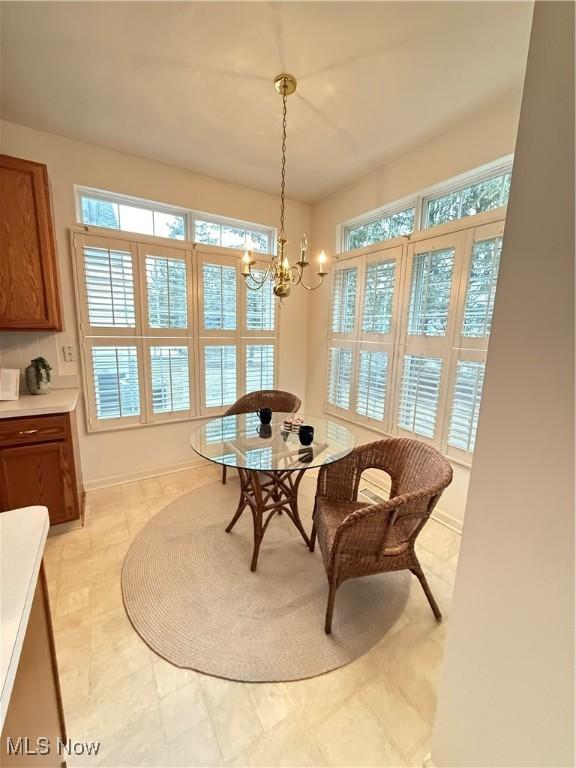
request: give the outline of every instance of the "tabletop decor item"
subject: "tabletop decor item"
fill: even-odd
[[[272,410],[269,408],[261,408],[257,410],[257,414],[260,420],[261,424],[266,425],[270,424],[272,417]]]
[[[283,422],[283,429],[287,432],[298,432],[300,425],[303,424],[303,418],[298,416],[294,416],[285,418]]]
[[[26,381],[29,392],[34,395],[46,395],[51,389],[51,373],[52,367],[45,358],[39,357],[32,360],[30,364],[26,369]]]
[[[0,368],[0,400],[18,400],[19,394],[19,388],[20,370],[18,369]]]
[[[300,443],[305,446],[309,446],[312,444],[314,436],[314,427],[310,425],[301,425],[298,432]]]

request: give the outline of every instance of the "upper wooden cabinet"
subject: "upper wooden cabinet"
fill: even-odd
[[[0,330],[62,330],[62,317],[59,292],[57,261],[47,170],[46,165],[0,154]]]

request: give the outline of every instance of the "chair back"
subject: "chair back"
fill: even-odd
[[[365,507],[353,515],[349,531],[343,531],[342,544],[345,549],[362,549],[364,554],[380,555],[383,551],[403,550],[414,540],[432,512],[443,491],[452,481],[452,469],[445,457],[432,447],[417,440],[405,438],[392,438],[356,447],[356,472],[353,480],[355,497],[358,492],[362,472],[368,469],[380,469],[387,473],[391,480],[390,502],[396,500],[397,504],[391,510],[389,504],[376,504]]]
[[[249,393],[240,397],[234,404],[229,407],[225,413],[226,416],[250,413],[254,412],[262,408],[270,408],[273,412],[282,413],[296,413],[299,409],[301,405],[301,400],[295,395],[289,392],[278,390],[261,390]]]

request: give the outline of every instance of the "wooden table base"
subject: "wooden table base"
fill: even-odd
[[[311,541],[305,531],[299,516],[298,507],[298,488],[305,470],[279,471],[253,470],[238,468],[241,488],[240,498],[237,509],[225,532],[230,532],[242,514],[246,507],[250,508],[253,517],[254,535],[254,546],[251,567],[252,572],[256,570],[260,546],[266,530],[270,521],[275,514],[285,512],[297,528],[308,547]]]

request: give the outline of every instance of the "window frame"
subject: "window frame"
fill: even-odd
[[[458,359],[485,362],[489,338],[462,337],[462,331],[467,289],[475,242],[503,236],[506,208],[500,208],[445,223],[433,228],[340,254],[330,269],[330,297],[325,311],[326,339],[324,412],[339,419],[361,426],[381,435],[414,437],[434,446],[455,463],[470,468],[474,454],[448,445],[447,443]],[[410,337],[407,333],[411,280],[411,255],[448,246],[454,247],[454,263],[446,335],[438,337]],[[398,426],[399,407],[403,370],[403,360],[405,353],[442,358],[442,367],[436,421],[435,435],[433,439],[414,434]],[[361,330],[364,301],[365,277],[367,264],[383,259],[396,248],[400,253],[397,264],[394,301],[396,317],[392,322],[391,342],[383,343],[364,338]],[[389,382],[387,387],[384,420],[363,416],[356,412],[360,351],[365,349],[369,351],[391,350],[388,365]],[[359,275],[355,330],[355,334],[340,334],[332,332],[332,283],[335,271],[350,265],[358,265]],[[353,349],[350,405],[347,410],[328,403],[330,349],[333,345]]]
[[[232,344],[236,349],[236,396],[240,395],[245,389],[246,345],[273,345],[274,362],[273,373],[275,387],[278,375],[278,340],[281,314],[275,306],[275,330],[253,331],[245,327],[246,289],[241,273],[242,250],[209,246],[195,246],[186,241],[137,235],[113,229],[76,227],[70,229],[70,234],[80,347],[81,371],[86,401],[85,415],[87,431],[91,433],[148,426],[169,422],[186,421],[221,415],[228,406],[207,408],[205,402],[204,346]],[[135,327],[129,328],[90,325],[85,287],[84,248],[91,247],[115,249],[131,254],[134,291]],[[140,415],[103,419],[97,417],[91,350],[93,346],[135,346],[137,351],[140,405]],[[178,259],[186,263],[187,329],[149,327],[146,264],[146,255]],[[163,413],[153,413],[150,349],[155,346],[186,346],[188,350],[190,409]],[[203,331],[201,265],[204,260],[235,266],[237,283],[237,328],[233,331]],[[267,266],[265,259],[256,261],[261,268]]]
[[[223,248],[226,252],[241,250],[220,245],[212,245],[196,241],[196,221],[200,220],[209,223],[245,229],[267,235],[269,249],[265,252],[261,251],[255,251],[259,256],[274,255],[276,251],[277,230],[275,227],[222,216],[180,206],[170,204],[79,185],[74,185],[75,214],[77,226],[87,232],[100,233],[122,233],[136,239],[149,238],[163,242],[185,244],[213,248]],[[168,238],[157,235],[149,235],[119,228],[101,227],[83,222],[82,203],[82,196],[119,205],[126,205],[144,210],[184,217],[184,236],[180,238]]]
[[[447,222],[431,227],[426,227],[426,216],[428,201],[460,190],[491,178],[511,172],[513,164],[513,155],[507,155],[502,158],[453,177],[440,183],[420,190],[416,194],[399,199],[369,212],[348,220],[338,225],[336,229],[336,252],[340,254],[361,254],[365,249],[377,247],[384,243],[389,243],[393,239],[376,242],[359,248],[349,248],[349,230],[368,224],[395,214],[413,206],[415,210],[413,232],[405,237],[414,238],[418,233],[429,232],[435,229],[480,216],[493,213],[496,211],[505,210],[505,206]]]

